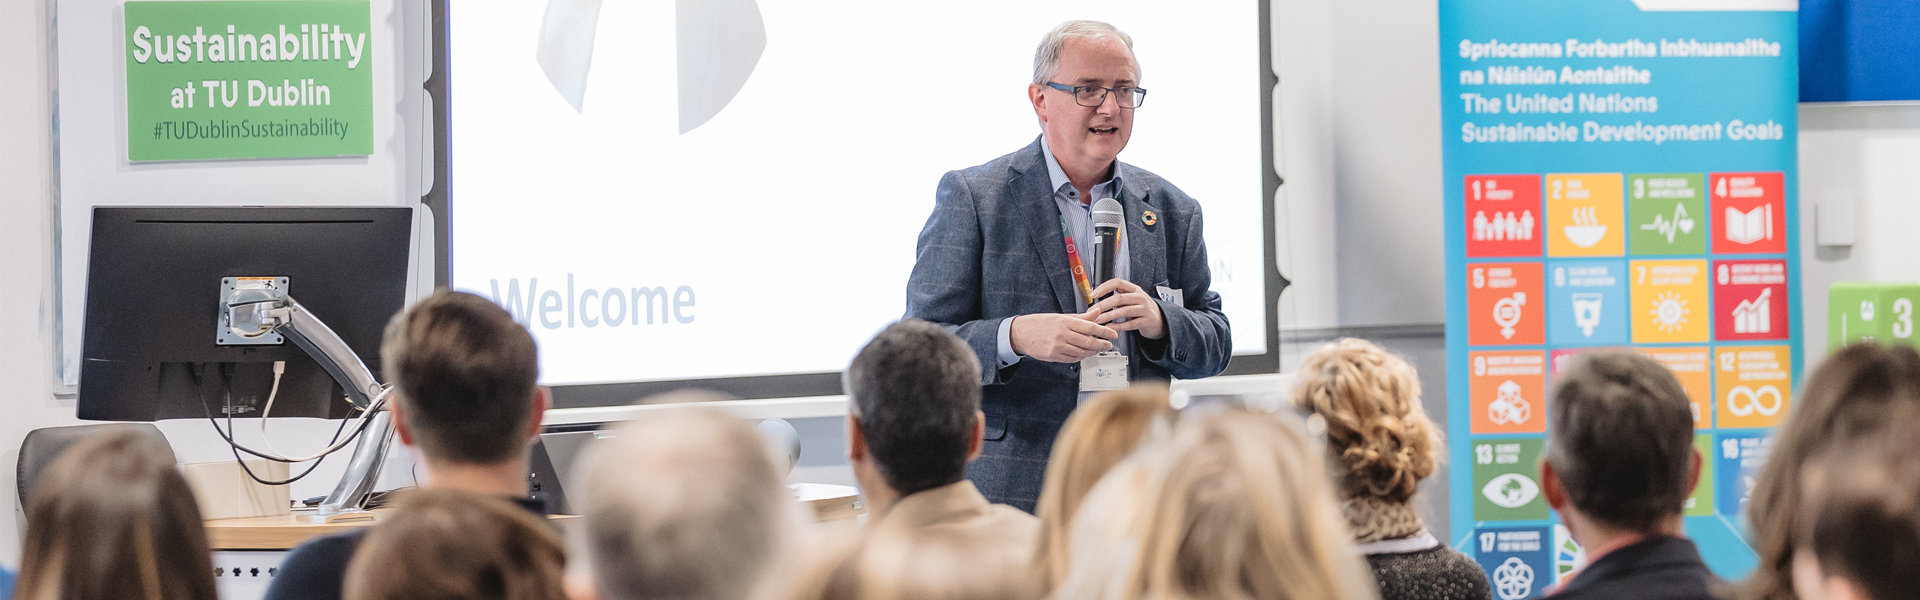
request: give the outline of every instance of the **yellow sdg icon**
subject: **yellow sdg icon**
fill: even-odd
[[[1629,268],[1632,327],[1631,335],[1633,343],[1694,342],[1708,342],[1711,333],[1708,270],[1706,260],[1632,260]]]
[[[1547,174],[1546,179],[1547,196],[1546,203],[1548,254],[1552,256],[1620,256],[1624,253],[1626,236],[1621,173],[1594,173],[1590,174]]]
[[[1787,415],[1791,401],[1791,352],[1788,346],[1722,346],[1715,349],[1715,370],[1718,426],[1724,428],[1770,427],[1780,424]]]

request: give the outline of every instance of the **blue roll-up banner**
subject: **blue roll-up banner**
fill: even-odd
[[[1501,600],[1528,598],[1570,578],[1586,559],[1544,500],[1537,467],[1547,435],[1548,389],[1575,353],[1596,348],[1630,348],[1647,354],[1673,371],[1692,399],[1703,476],[1685,510],[1687,531],[1717,574],[1741,578],[1757,563],[1743,515],[1753,480],[1770,447],[1771,432],[1786,416],[1802,369],[1796,171],[1797,17],[1793,0],[1441,0],[1441,103],[1443,116],[1451,523],[1455,546],[1485,567]]]

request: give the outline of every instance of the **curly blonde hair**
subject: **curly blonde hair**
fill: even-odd
[[[1376,498],[1396,503],[1408,502],[1417,491],[1419,482],[1436,470],[1436,450],[1441,436],[1420,405],[1421,390],[1415,370],[1403,359],[1368,341],[1344,337],[1310,354],[1296,372],[1292,403],[1298,408],[1325,420],[1329,453],[1334,457],[1342,498]]]

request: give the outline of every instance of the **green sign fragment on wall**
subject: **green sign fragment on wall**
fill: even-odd
[[[363,0],[300,0],[294,1],[132,1],[125,3],[128,156],[131,161],[320,157],[373,154],[370,2]]]

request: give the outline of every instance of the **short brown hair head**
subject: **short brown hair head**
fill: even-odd
[[[343,598],[349,600],[563,600],[564,549],[555,529],[542,518],[501,496],[459,490],[422,488],[409,492],[394,515],[370,530],[348,567]]]
[[[1581,354],[1553,388],[1546,459],[1565,488],[1572,504],[1588,516],[1607,524],[1637,531],[1649,531],[1663,519],[1678,514],[1691,491],[1689,484],[1694,431],[1692,412],[1685,391],[1670,371],[1650,358],[1631,350],[1607,350]]]
[[[515,458],[526,450],[525,437],[538,378],[537,350],[531,334],[500,306],[479,296],[443,288],[395,316],[386,328],[382,346],[383,372],[397,390],[397,399],[423,453],[432,459],[469,464],[491,464]]]
[[[64,452],[38,477],[26,507],[27,527],[16,594],[23,600],[59,599],[68,600],[216,600],[210,553],[203,522],[193,494],[162,442],[128,431],[113,431],[86,438]]]
[[[1770,457],[1755,483],[1747,516],[1753,527],[1759,564],[1746,584],[1751,597],[1778,600],[1793,598],[1791,560],[1796,547],[1805,543],[1798,539],[1805,525],[1799,522],[1806,504],[1802,483],[1803,469],[1828,452],[1832,446],[1845,441],[1907,433],[1892,428],[1888,415],[1899,410],[1920,409],[1920,353],[1909,347],[1859,343],[1839,349],[1813,368],[1795,397],[1788,419],[1778,430]]]
[[[1296,371],[1293,403],[1298,409],[1324,418],[1329,449],[1337,465],[1336,473],[1342,498],[1377,498],[1396,503],[1405,503],[1417,493],[1419,482],[1434,472],[1439,433],[1421,406],[1421,389],[1415,370],[1406,361],[1371,342],[1346,337],[1325,346],[1308,356]]]

